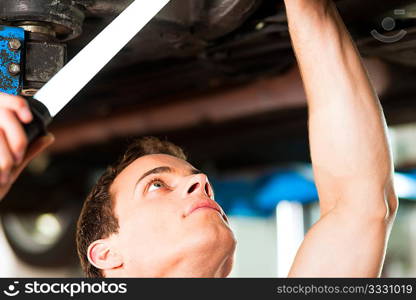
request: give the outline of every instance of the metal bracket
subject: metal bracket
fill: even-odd
[[[25,37],[25,32],[23,28],[4,26],[0,25],[0,91],[6,93],[14,95],[20,94],[22,79],[21,75],[22,51],[24,47]]]

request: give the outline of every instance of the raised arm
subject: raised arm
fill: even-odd
[[[387,139],[386,124],[380,104],[358,52],[332,1],[328,0],[285,0],[291,36],[307,95],[309,111],[309,134],[313,169],[320,200],[321,218],[308,232],[297,254],[289,275],[294,277],[376,277],[380,275],[384,259],[386,246],[398,204],[393,187],[393,169],[391,155]]]

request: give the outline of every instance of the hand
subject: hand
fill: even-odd
[[[33,118],[29,107],[24,98],[8,95],[0,92],[0,201],[7,193],[11,186],[28,163],[50,145],[55,139],[50,135],[40,138],[27,149],[28,141],[22,123],[26,124],[31,122]]]

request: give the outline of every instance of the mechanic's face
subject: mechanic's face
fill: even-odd
[[[213,276],[224,277],[228,275],[231,270],[233,255],[235,247],[235,240],[224,212],[214,200],[214,193],[206,175],[200,172],[187,162],[169,155],[157,154],[144,156],[136,160],[118,175],[112,186],[111,191],[115,198],[115,213],[119,221],[119,232],[115,237],[117,250],[121,256],[123,264],[116,276],[152,277],[157,276],[178,277],[209,277]]]

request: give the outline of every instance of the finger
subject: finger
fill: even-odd
[[[12,169],[14,165],[14,161],[13,156],[10,150],[5,136],[3,132],[3,131],[0,130],[0,184],[5,186],[8,182],[10,178],[10,174]]]
[[[10,149],[13,154],[16,165],[20,164],[23,160],[27,145],[28,145],[28,140],[25,132],[21,124],[18,120],[13,112],[9,110],[0,110],[0,127],[2,128],[8,143]]]
[[[22,122],[24,123],[28,123],[32,121],[33,117],[28,104],[26,100],[24,98],[3,93],[0,92],[0,108],[5,108],[14,111]]]
[[[54,142],[54,136],[51,134],[47,134],[49,135],[40,138],[33,143],[28,150],[26,155],[22,163],[14,169],[12,176],[12,178],[16,178],[30,162]]]

